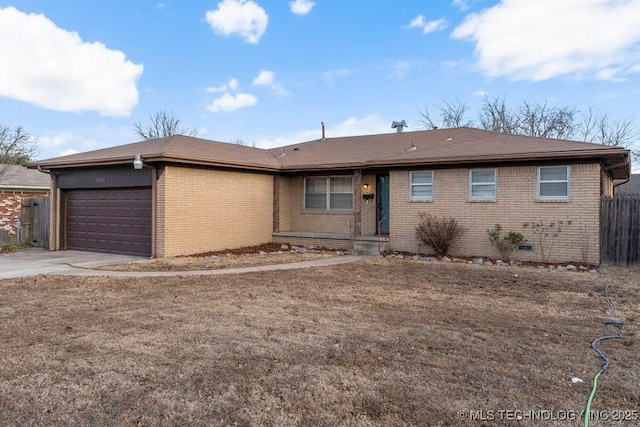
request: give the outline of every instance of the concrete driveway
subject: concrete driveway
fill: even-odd
[[[28,248],[10,253],[0,254],[0,279],[23,277],[41,274],[47,274],[51,273],[62,274],[71,273],[83,269],[88,269],[106,265],[113,264],[142,259],[138,257],[100,253],[76,251],[50,251],[39,248]]]

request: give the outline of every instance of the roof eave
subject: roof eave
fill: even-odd
[[[158,162],[189,164],[205,166],[233,168],[238,169],[254,170],[269,171],[274,172],[281,169],[275,166],[262,165],[253,163],[244,163],[218,160],[212,161],[205,159],[192,157],[178,156],[154,155],[145,155],[142,160],[146,163],[160,163]],[[99,160],[73,161],[64,161],[47,163],[46,161],[30,163],[26,167],[34,169],[39,167],[46,170],[88,167],[112,166],[132,164],[133,160],[130,156],[124,157],[112,158]]]
[[[20,191],[39,191],[37,192],[45,191],[49,191],[51,187],[47,186],[25,185],[0,185],[0,190],[5,191],[17,190]]]

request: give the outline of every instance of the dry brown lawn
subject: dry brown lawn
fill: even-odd
[[[602,274],[378,259],[330,267],[221,276],[154,278],[62,277],[46,276],[0,281],[0,425],[68,425],[179,426],[192,425],[309,426],[582,425],[580,421],[526,421],[517,423],[497,417],[498,411],[583,410],[600,360],[590,348],[591,340],[609,332],[600,322],[611,317],[603,295],[605,277],[611,281],[611,298],[619,315],[626,319],[622,339],[602,343],[613,364],[601,378],[593,409],[640,411],[640,363],[638,355],[638,315],[640,311],[640,270],[607,267]],[[470,422],[456,417],[459,410],[496,411],[494,420]],[[617,423],[594,421],[592,425],[638,425],[638,420]],[[585,384],[572,384],[571,377],[584,378]]]
[[[300,262],[332,257],[336,256],[336,252],[306,253],[284,252],[271,252],[267,253],[250,253],[239,255],[231,253],[217,255],[203,256],[173,257],[150,259],[145,259],[113,265],[109,265],[97,268],[98,270],[115,271],[192,271],[224,269]]]

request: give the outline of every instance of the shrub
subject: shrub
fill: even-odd
[[[451,217],[446,217],[438,218],[437,216],[423,212],[418,213],[419,224],[416,227],[416,234],[418,239],[424,243],[432,247],[436,255],[441,256],[446,256],[450,247],[464,232],[463,228],[458,224],[457,220]]]
[[[511,254],[519,244],[526,242],[526,240],[521,233],[512,231],[502,238],[500,236],[503,227],[499,224],[496,224],[493,230],[487,230],[491,244],[496,246],[501,256],[502,262],[508,262]]]
[[[572,224],[571,220],[568,221],[562,221],[545,223],[542,221],[534,221],[523,223],[525,229],[529,228],[534,235],[540,250],[541,261],[547,263],[551,256],[555,240],[558,237],[565,227]]]

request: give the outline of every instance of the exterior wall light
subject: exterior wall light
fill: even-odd
[[[133,166],[135,170],[139,170],[143,169],[143,162],[141,158],[141,154],[140,153],[136,153],[134,158],[133,165]]]

